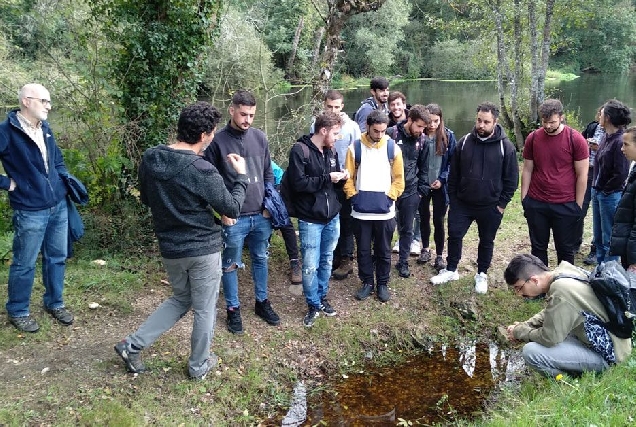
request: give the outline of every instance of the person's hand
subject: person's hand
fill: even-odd
[[[263,209],[262,214],[264,218],[271,218],[271,214],[268,209]]]
[[[342,172],[343,176],[342,180],[348,180],[350,177],[349,171],[346,169],[345,168]]]
[[[221,221],[223,225],[228,226],[232,226],[236,224],[237,223],[237,219],[230,218],[224,215],[221,216]]]
[[[231,153],[226,156],[231,165],[238,174],[245,174],[246,172],[246,166],[245,159],[239,155],[235,153]]]
[[[11,178],[10,181],[10,186],[8,190],[10,192],[14,191],[17,186],[16,182]]]
[[[589,147],[591,151],[597,151],[599,147],[598,142],[592,138],[588,138],[587,140]]]
[[[342,172],[332,172],[329,174],[332,183],[336,183],[344,178],[344,173]]]
[[[498,206],[497,207],[497,208],[499,212],[499,213],[503,215],[505,210],[505,209]]]
[[[632,273],[636,273],[636,264],[632,264],[628,266],[627,271],[631,272]]]
[[[441,188],[442,183],[438,180],[435,180],[430,186],[431,189],[437,189]]]
[[[507,334],[507,337],[509,341],[516,341],[516,339],[514,337],[513,331],[514,329],[520,322],[515,322],[511,325],[507,326],[506,330]]]

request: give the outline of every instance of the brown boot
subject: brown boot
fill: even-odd
[[[353,269],[352,260],[347,257],[342,258],[340,265],[337,269],[332,271],[332,277],[337,280],[343,280],[347,278],[349,274],[353,273]]]
[[[296,259],[297,260],[291,260],[290,263],[290,279],[293,284],[298,284],[302,283],[302,267],[300,261]]]

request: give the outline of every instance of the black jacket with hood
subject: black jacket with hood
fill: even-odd
[[[345,179],[336,184],[332,183],[329,173],[341,171],[337,153],[328,148],[324,147],[322,153],[313,143],[309,135],[304,135],[296,141],[309,147],[309,156],[305,158],[302,147],[295,143],[289,153],[289,164],[286,172],[289,176],[293,197],[292,201],[295,213],[298,219],[313,223],[326,224],[340,212],[341,206],[335,191],[336,186],[341,188],[344,184]]]
[[[404,167],[404,171],[405,189],[399,198],[405,198],[417,193],[425,197],[431,189],[428,183],[428,148],[423,137],[416,138],[411,135],[407,134],[404,126],[406,122],[400,122],[395,127],[391,127],[387,129],[386,133],[390,138],[394,139],[397,144],[401,148]]]
[[[448,184],[449,198],[452,206],[454,200],[478,207],[483,207],[496,205],[504,210],[512,198],[518,186],[519,174],[519,168],[514,145],[510,142],[501,126],[496,124],[493,134],[484,140],[480,139],[475,128],[467,135],[460,139],[451,158],[451,163]]]
[[[221,227],[215,223],[213,210],[230,218],[237,218],[245,197],[247,185],[247,175],[237,174],[230,193],[225,187],[223,179],[214,166],[190,150],[176,150],[164,145],[159,145],[145,151],[139,169],[139,177],[141,201],[151,209],[154,230],[158,239],[161,255],[165,258],[174,259],[207,255],[222,251],[222,240]]]

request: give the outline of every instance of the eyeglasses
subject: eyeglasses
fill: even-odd
[[[45,99],[41,98],[43,99],[33,97],[29,97],[27,96],[26,98],[35,100],[39,101],[44,105],[46,106],[47,104],[50,106],[52,106],[51,100]]]
[[[515,294],[517,294],[521,292],[524,287],[531,279],[532,278],[529,278],[522,283],[524,284],[518,285],[514,285],[513,287]]]

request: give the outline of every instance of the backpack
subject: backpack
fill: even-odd
[[[387,141],[387,156],[391,165],[393,165],[395,154],[395,142],[392,138]],[[354,148],[354,156],[355,160],[356,168],[359,166],[361,159],[361,142],[359,139],[353,142]]]
[[[616,336],[624,339],[631,338],[634,330],[634,324],[633,320],[636,316],[636,288],[632,288],[629,275],[617,261],[609,261],[599,265],[591,272],[587,278],[583,278],[569,275],[560,274],[556,278],[568,278],[575,279],[579,281],[589,283],[594,293],[606,310],[609,320],[608,322],[600,322],[599,324]]]
[[[288,215],[291,217],[297,217],[292,201],[293,200],[294,192],[289,181],[290,179],[286,169],[282,176],[279,192],[284,202],[287,209]],[[303,154],[303,164],[307,164],[307,161],[309,157],[309,148],[306,144],[299,142],[295,142],[294,146],[298,145],[301,147]]]

